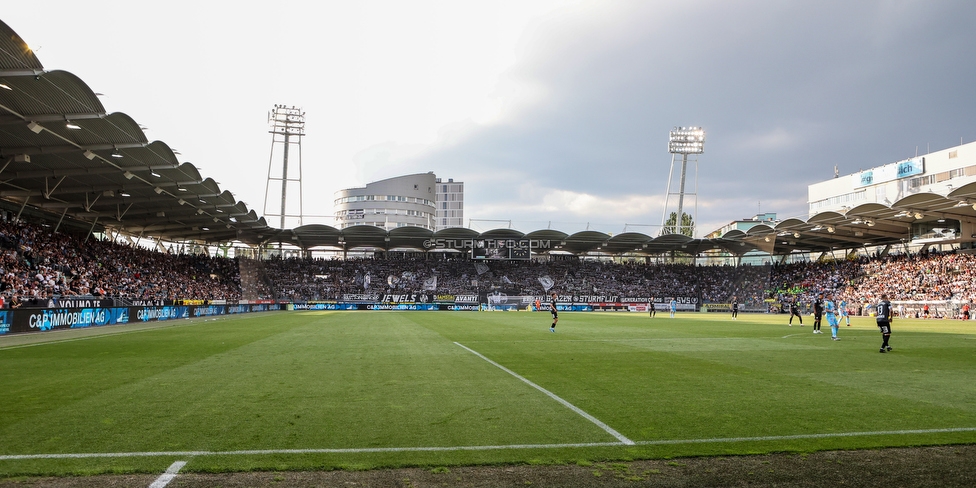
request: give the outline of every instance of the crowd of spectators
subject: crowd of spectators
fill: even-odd
[[[802,263],[774,267],[773,278],[775,297],[779,299],[797,299],[808,306],[819,295],[833,294],[836,300],[845,300],[854,313],[863,313],[885,293],[893,302],[918,302],[919,306],[909,306],[910,311],[920,311],[925,301],[954,301],[961,304],[973,303],[976,299],[976,254],[952,252],[928,252],[917,254],[894,254],[885,256],[865,257],[835,263]]]
[[[521,295],[543,295],[545,290],[540,278],[550,278],[555,285],[553,290],[562,295],[585,296],[652,297],[675,296],[700,297],[707,301],[727,301],[731,292],[760,301],[768,284],[769,266],[715,267],[680,264],[646,264],[568,259],[541,261],[502,261],[478,262],[466,259],[435,259],[405,257],[397,259],[331,260],[294,258],[268,260],[266,269],[279,297],[289,300],[311,300],[334,299],[345,295],[371,293],[395,293],[433,291],[438,294],[459,295],[498,291]]]
[[[131,300],[220,299],[236,299],[240,297],[238,268],[235,261],[201,255],[169,254],[63,232],[53,233],[49,227],[22,222],[0,221],[0,295],[7,306],[15,308],[24,303],[32,304],[45,303],[51,298],[70,297],[108,297]]]
[[[948,300],[952,299],[968,302],[976,301],[976,255],[956,253],[938,253],[923,255],[901,255],[879,258],[863,263],[864,277],[853,291],[859,299],[876,299],[882,291],[886,292],[891,300],[899,301],[920,300]]]
[[[687,264],[624,262],[570,259],[478,262],[462,258],[401,257],[394,259],[325,260],[321,259],[276,258],[266,262],[266,269],[275,297],[290,300],[327,300],[349,295],[375,293],[418,293],[426,291],[444,295],[460,295],[499,291],[509,294],[544,295],[543,278],[551,280],[555,292],[565,296],[637,298],[692,297],[704,303],[728,303],[734,295],[743,306],[780,306],[783,302],[796,299],[807,309],[819,295],[833,295],[848,302],[853,311],[863,311],[864,305],[876,302],[884,292],[897,301],[951,300],[973,303],[976,297],[976,255],[960,253],[926,253],[820,262],[804,262],[776,265],[706,266]]]
[[[812,303],[818,295],[836,294],[847,295],[850,288],[856,288],[863,275],[863,265],[866,261],[860,259],[852,260],[825,262],[802,262],[773,266],[771,270],[769,292],[767,296],[778,301],[791,300],[795,299],[804,304]],[[871,291],[870,295],[876,295]]]
[[[499,292],[522,295],[543,295],[551,282],[552,290],[563,296],[638,298],[691,297],[703,303],[728,303],[733,296],[746,307],[797,299],[809,305],[818,294],[835,294],[853,304],[873,303],[885,292],[894,300],[954,300],[971,303],[976,297],[976,255],[963,253],[909,254],[835,261],[771,265],[709,266],[669,263],[619,262],[555,256],[545,260],[517,261],[474,261],[463,255],[393,253],[387,258],[349,260],[275,257],[268,260],[232,259],[191,254],[172,254],[64,232],[52,232],[50,227],[22,222],[0,221],[0,298],[6,306],[45,303],[52,298],[88,296],[135,300],[206,300],[273,299],[290,301],[335,300],[347,295],[425,293],[440,295],[464,295]]]

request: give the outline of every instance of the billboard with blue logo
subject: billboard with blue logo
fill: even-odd
[[[925,157],[919,157],[858,172],[852,176],[853,188],[859,188],[874,185],[912,176],[920,175],[924,173]]]

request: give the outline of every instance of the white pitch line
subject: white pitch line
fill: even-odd
[[[165,473],[155,480],[148,488],[163,488],[175,478],[179,472],[187,463],[186,461],[177,461],[169,466]]]
[[[411,452],[442,452],[529,449],[553,449],[603,447],[621,447],[627,445],[621,442],[599,443],[531,444],[436,447],[343,448],[329,449],[280,449],[217,451],[170,451],[148,452],[86,453],[0,455],[0,461],[42,459],[116,458],[133,457],[184,457],[299,454],[357,454]],[[775,436],[660,440],[638,441],[631,444],[640,446],[657,445],[672,445],[714,443],[728,443],[815,439],[841,437],[855,437],[905,435],[918,435],[948,433],[976,432],[976,426],[965,428],[955,428],[835,433],[805,434]]]
[[[793,333],[795,334],[791,334],[784,336],[780,337],[784,339],[792,337],[806,336],[806,334],[798,333]]]
[[[484,360],[543,393],[568,408],[574,412],[590,421],[626,445],[634,445],[634,442],[621,434],[606,424],[551,392],[481,354],[457,342],[453,343],[463,348]]]

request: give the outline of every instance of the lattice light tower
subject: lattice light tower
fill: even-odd
[[[697,155],[703,153],[705,135],[702,127],[676,127],[671,130],[668,148],[672,158],[661,230],[662,235],[667,233],[682,234],[695,238],[695,225],[697,221],[697,172],[698,168]],[[695,208],[690,224],[685,226],[683,220],[685,195],[693,196]],[[694,192],[685,193],[685,185],[689,160],[694,164],[695,180]],[[673,227],[666,225],[669,219],[670,201],[673,194],[677,196],[676,218]],[[681,156],[681,163],[679,183],[677,193],[672,192],[672,184],[674,177],[675,164],[679,155]]]
[[[301,140],[304,135],[305,115],[301,108],[284,106],[276,104],[269,114],[269,122],[271,126],[272,142],[266,190],[264,209],[264,215],[269,217],[280,216],[280,228],[284,229],[286,225],[286,218],[297,219],[297,223],[301,226],[303,215],[302,202],[303,198],[302,191]],[[296,187],[298,192],[297,207],[298,213],[289,213],[287,198],[289,186]],[[298,151],[297,166],[297,177],[289,175],[289,163],[290,149],[294,145]],[[273,209],[269,210],[268,205],[273,202],[272,192],[276,192],[280,185],[280,212],[276,213]],[[281,146],[283,156],[281,161],[275,161],[275,150],[277,146]],[[291,207],[292,211],[297,206],[293,204]]]

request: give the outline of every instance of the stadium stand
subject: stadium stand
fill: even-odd
[[[203,255],[169,254],[63,233],[52,233],[48,227],[22,222],[0,222],[0,243],[2,254],[0,288],[8,304],[45,305],[53,298],[85,296],[115,298],[122,300],[239,299],[241,294],[238,267],[234,260],[210,257]]]
[[[539,277],[551,277],[559,294],[628,297],[691,296],[704,304],[725,303],[734,295],[752,309],[796,296],[807,305],[820,293],[839,294],[849,301],[856,312],[866,312],[865,305],[875,302],[884,290],[896,301],[956,301],[968,305],[976,299],[976,255],[965,253],[934,253],[894,255],[837,261],[755,266],[710,266],[586,260],[576,257],[546,260],[478,262],[463,256],[396,256],[389,259],[311,259],[274,257],[266,261],[244,258],[233,259],[192,254],[169,254],[63,232],[54,233],[49,227],[24,222],[0,221],[0,290],[6,307],[45,306],[53,298],[86,296],[130,300],[247,300],[270,299],[292,302],[341,299],[345,295],[368,291],[388,294],[429,292],[439,294],[458,295],[500,291],[510,294],[543,295]]]

